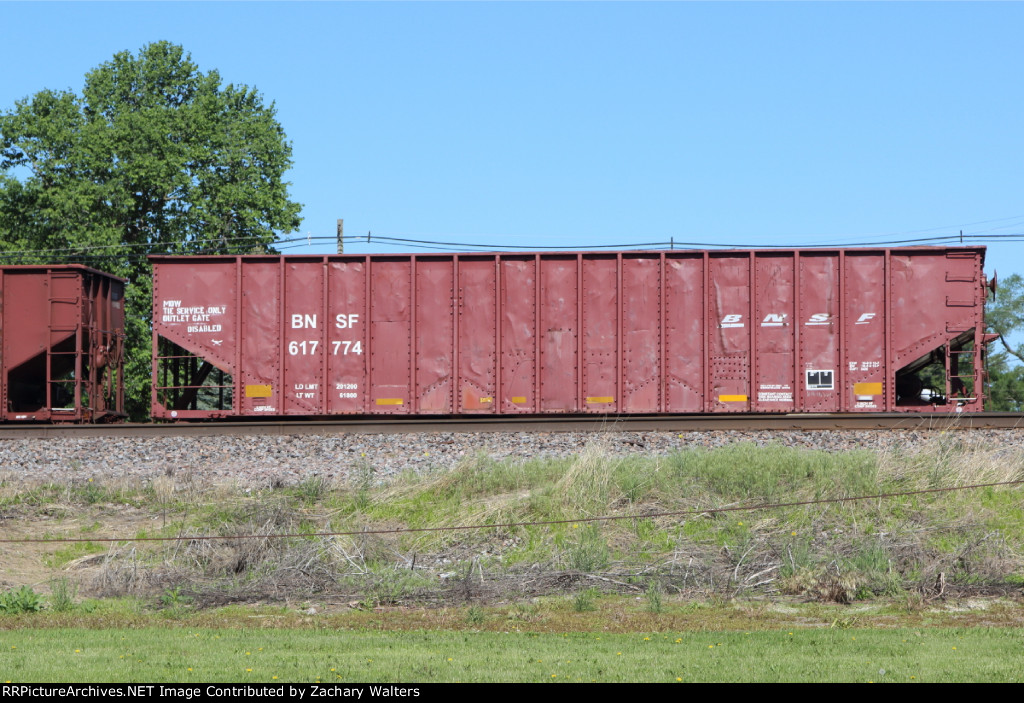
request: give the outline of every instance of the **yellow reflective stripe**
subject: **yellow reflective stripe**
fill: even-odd
[[[748,395],[719,395],[719,402],[746,402],[748,399]]]
[[[883,384],[880,382],[863,382],[854,384],[854,395],[882,395],[883,391]]]
[[[245,385],[245,396],[247,397],[266,398],[272,396],[272,386],[268,384]]]
[[[375,401],[377,405],[404,405],[404,400],[400,398],[379,398]]]

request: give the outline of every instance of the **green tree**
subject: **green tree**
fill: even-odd
[[[988,399],[985,410],[993,411],[1016,412],[1024,411],[1024,366],[1017,364],[1010,364],[1009,356],[1005,351],[988,355],[987,368],[989,380],[988,389]]]
[[[989,377],[989,400],[985,409],[997,411],[1024,411],[1024,367],[1019,364],[1024,361],[1024,346],[1019,342],[1024,329],[1024,279],[1018,274],[1012,274],[999,282],[995,300],[990,302],[986,311],[986,321],[989,331],[999,334],[1002,351],[996,351],[994,347],[987,360],[987,369]]]
[[[0,247],[7,262],[80,262],[129,278],[126,384],[132,418],[142,418],[149,411],[151,270],[146,254],[243,253],[270,251],[277,234],[298,229],[300,205],[290,200],[284,174],[291,165],[291,149],[272,105],[265,105],[261,94],[246,86],[224,85],[217,71],[202,72],[181,46],[159,41],[141,48],[137,56],[125,51],[86,74],[83,92],[44,90],[15,104],[13,109],[0,113]]]
[[[995,300],[989,303],[986,313],[986,322],[989,330],[999,334],[1005,350],[1019,361],[1024,362],[1024,347],[1017,339],[1016,343],[1009,338],[1024,331],[1024,279],[1018,274],[1013,274],[999,281]]]

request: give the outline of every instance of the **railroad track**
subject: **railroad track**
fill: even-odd
[[[38,439],[84,437],[148,437],[238,435],[301,435],[358,434],[531,432],[685,431],[740,430],[747,431],[770,430],[955,430],[1024,428],[1024,413],[975,413],[955,415],[891,413],[883,414],[801,414],[788,415],[742,414],[630,416],[510,416],[444,417],[430,418],[393,416],[355,417],[309,420],[251,422],[247,421],[187,423],[79,425],[0,425],[0,439]]]

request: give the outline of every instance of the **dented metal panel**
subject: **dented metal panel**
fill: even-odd
[[[886,381],[885,309],[886,293],[886,257],[884,252],[873,251],[863,252],[849,251],[844,255],[844,295],[842,313],[843,336],[842,357],[839,369],[842,377],[840,401],[845,410],[859,412],[881,412],[893,407],[895,397],[890,397],[894,384]]]
[[[411,396],[412,346],[412,327],[413,309],[411,259],[398,257],[373,259],[370,263],[370,301],[368,350],[370,367],[368,383],[371,412],[386,414],[409,413],[413,404]]]
[[[217,346],[223,348],[223,352],[216,357],[224,369],[235,368],[231,346],[223,347],[233,339],[236,324],[239,328],[237,376],[242,387],[242,415],[269,415],[284,414],[281,338],[282,334],[281,305],[281,267],[278,261],[254,261],[239,269],[235,265],[222,269],[223,285],[219,290],[221,298],[217,301],[217,305],[228,305],[231,312],[223,316],[223,322],[217,336],[226,340]],[[211,263],[211,270],[221,268]],[[236,306],[231,306],[231,301],[237,301]],[[240,281],[241,291],[236,290]],[[179,412],[186,409],[176,408]]]
[[[750,273],[752,260],[749,252],[737,253],[713,253],[708,260],[710,286],[707,299],[708,317],[709,362],[705,369],[710,396],[710,410],[714,412],[742,412],[750,409],[750,324],[752,304]]]
[[[838,387],[839,342],[836,321],[839,296],[838,253],[810,252],[800,254],[798,269],[800,301],[797,323],[799,327],[799,349],[798,384],[802,390],[801,409],[814,412],[835,412],[840,409]]]
[[[663,393],[661,380],[663,376],[662,301],[662,261],[660,257],[636,256],[625,255],[621,261],[622,321],[622,347],[620,351],[622,374],[622,399],[618,406],[623,412],[638,413],[663,412]]]
[[[753,410],[765,412],[790,412],[795,409],[796,369],[796,336],[794,332],[795,259],[791,254],[757,256],[755,268],[753,333],[756,340],[756,352],[754,356],[754,369],[755,387],[751,389],[751,405]]]
[[[578,395],[579,369],[577,355],[579,292],[578,278],[579,264],[578,257],[574,256],[544,256],[540,257],[541,277],[538,335],[540,340],[539,374],[540,378],[540,412],[573,412],[578,410]]]
[[[502,254],[444,254],[371,256],[154,258],[154,416],[160,418],[358,414],[588,413],[974,411],[981,410],[985,285],[982,248],[837,249],[833,250]]]
[[[584,257],[581,262],[583,274],[582,301],[582,334],[583,366],[582,370],[583,388],[583,410],[600,410],[614,406],[620,397],[619,386],[619,365],[616,361],[621,353],[619,347],[620,331],[618,261],[614,255]]]
[[[451,258],[437,259],[421,259],[416,262],[416,328],[417,358],[415,366],[417,412],[429,414],[453,414],[454,410],[454,349],[453,345],[455,316],[452,304],[455,295],[454,262]]]
[[[458,354],[458,413],[493,413],[498,405],[496,401],[497,390],[495,384],[497,373],[496,306],[496,283],[495,260],[492,256],[484,257],[461,257],[459,261],[458,282],[459,319],[457,344]]]
[[[705,288],[706,290],[706,253],[692,254],[670,254],[665,257],[662,298],[664,313],[663,321],[665,354],[664,391],[666,402],[665,412],[680,413],[696,413],[708,410],[705,369],[707,365]]]
[[[358,414],[367,412],[368,355],[364,352],[367,346],[365,335],[368,317],[367,296],[368,282],[367,278],[368,262],[359,257],[358,259],[330,259],[327,264],[327,325],[328,335],[325,343],[328,371],[325,386],[328,414]]]
[[[501,379],[502,387],[498,400],[501,413],[532,413],[537,411],[537,401],[539,397],[537,364],[539,345],[537,330],[537,303],[539,284],[537,273],[537,263],[539,256],[503,256],[499,261],[501,283],[500,304]]]

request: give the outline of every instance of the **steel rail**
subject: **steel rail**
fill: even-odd
[[[1024,429],[1024,413],[911,414],[907,413],[857,414],[730,414],[715,415],[545,416],[488,416],[454,417],[348,416],[329,418],[283,420],[158,423],[145,424],[55,425],[0,424],[0,440],[102,437],[147,437],[241,435],[306,435],[351,434],[550,432],[610,432],[625,431],[648,432],[728,431],[923,430]]]

